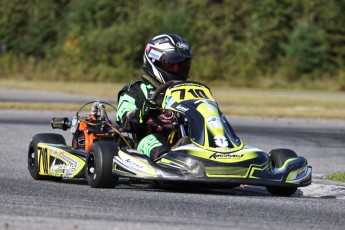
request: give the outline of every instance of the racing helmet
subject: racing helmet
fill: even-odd
[[[150,39],[144,51],[143,60],[143,69],[146,74],[142,76],[151,83],[156,86],[164,83],[171,80],[187,80],[190,76],[192,60],[192,54],[190,46],[183,38],[177,35],[173,34],[162,34]]]

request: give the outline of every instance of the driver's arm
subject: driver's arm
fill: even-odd
[[[128,93],[124,92],[119,97],[118,108],[116,117],[117,123],[121,125],[124,130],[124,131],[131,132],[136,132],[141,129],[143,128],[143,124],[140,119],[140,116],[141,106],[136,106],[140,103],[137,100]]]
[[[148,113],[151,113],[149,109],[153,106],[151,103],[147,103],[148,94],[154,87],[144,82],[137,81],[137,82],[127,84],[119,93],[118,100],[118,109],[116,119],[118,124],[120,124],[125,131],[135,133],[144,133],[146,129],[146,125],[147,117]]]

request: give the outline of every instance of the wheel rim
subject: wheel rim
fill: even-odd
[[[35,164],[35,152],[33,148],[30,148],[28,152],[28,165],[29,169],[33,169]]]
[[[96,169],[95,165],[94,154],[92,153],[90,153],[87,161],[87,171],[88,175],[92,178],[94,178],[95,174],[95,167]]]

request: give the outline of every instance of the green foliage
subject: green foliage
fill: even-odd
[[[141,71],[143,50],[149,38],[162,33],[175,33],[180,35],[191,43],[194,55],[192,75],[193,79],[225,85],[244,87],[292,87],[296,84],[313,86],[319,88],[322,84],[316,82],[335,81],[334,85],[328,87],[344,90],[345,46],[345,0],[320,0],[310,1],[288,0],[262,0],[258,1],[250,0],[177,0],[173,1],[151,0],[144,1],[136,0],[131,1],[123,0],[44,0],[2,0],[0,4],[0,70],[1,78],[17,76],[28,79],[34,78],[118,82],[138,78]]]
[[[315,26],[309,23],[301,22],[296,26],[292,32],[290,39],[287,45],[283,46],[285,51],[287,55],[286,58],[292,60],[295,64],[294,66],[296,74],[301,75],[299,74],[322,72],[327,72],[330,68],[331,63],[328,63],[326,58],[327,52],[327,44],[325,41],[325,36],[324,32],[320,30]]]
[[[326,179],[335,181],[344,182],[345,182],[345,173],[343,172],[339,172],[335,173],[332,173],[327,175],[326,178]]]

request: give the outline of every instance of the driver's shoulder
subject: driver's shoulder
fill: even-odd
[[[142,89],[144,88],[149,89],[153,89],[154,87],[149,83],[145,81],[141,80],[134,80],[130,82],[125,85],[121,90],[122,92],[125,91],[129,91]]]
[[[153,86],[145,81],[140,80],[136,80],[128,83],[118,92],[118,97],[120,97],[123,95],[128,95],[134,98],[146,98],[148,94],[152,89],[153,91]]]

